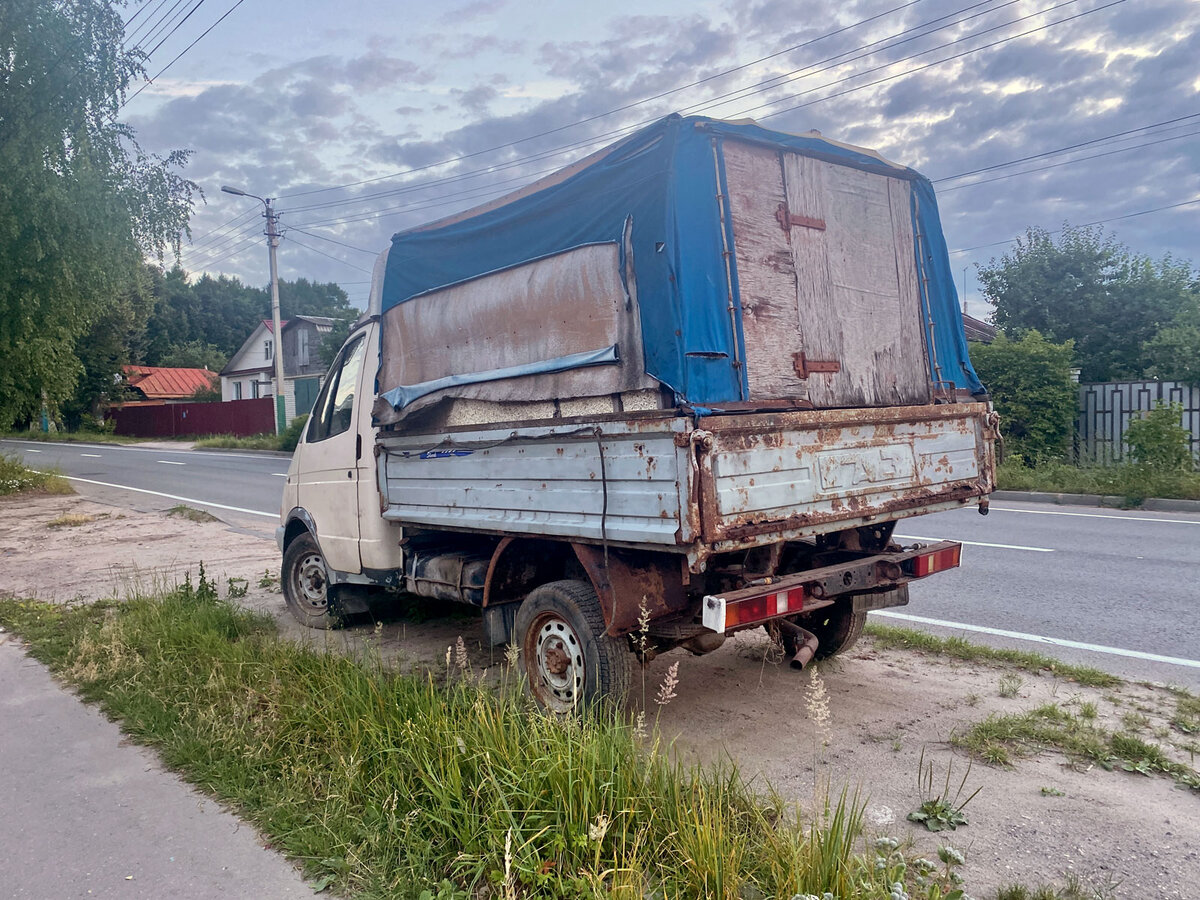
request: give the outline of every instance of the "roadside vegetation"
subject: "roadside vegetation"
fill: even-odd
[[[1045,673],[1091,687],[1116,687],[1123,683],[1121,678],[1096,668],[1067,663],[1044,654],[1007,648],[996,648],[974,643],[957,636],[943,637],[912,629],[883,625],[869,620],[865,630],[875,645],[883,649],[896,648],[914,650],[970,662],[1000,663],[1035,673]]]
[[[309,417],[306,413],[294,418],[282,434],[264,434],[242,437],[230,435],[220,435],[208,436],[197,439],[195,443],[196,447],[251,450],[278,451],[290,452],[295,450]]]
[[[1161,743],[1136,732],[1150,727],[1150,718],[1143,713],[1126,714],[1118,728],[1109,728],[1099,721],[1093,709],[1073,709],[1062,703],[1047,703],[1022,713],[991,716],[955,736],[951,742],[992,765],[1010,766],[1015,759],[1048,749],[1061,751],[1074,763],[1149,775],[1161,774],[1173,778],[1180,787],[1200,792],[1200,774],[1193,766],[1176,759],[1174,752],[1183,749],[1170,745],[1171,732],[1164,729]]]
[[[434,900],[531,897],[804,898],[959,900],[962,853],[944,841],[936,861],[906,857],[906,846],[887,836],[868,843],[859,796],[832,790],[805,809],[792,805],[759,780],[752,784],[733,766],[683,766],[651,722],[599,708],[561,719],[533,709],[517,681],[515,661],[480,674],[472,670],[464,647],[448,648],[444,668],[435,676],[396,675],[374,657],[353,659],[280,640],[271,619],[236,608],[201,571],[200,579],[159,597],[66,608],[32,601],[0,600],[0,623],[28,640],[30,652],[188,779],[236,808],[268,835],[272,844],[302,862],[313,884],[365,898],[405,896]],[[1044,900],[1073,896],[1041,888]]]
[[[148,439],[142,438],[116,435],[106,430],[83,430],[71,431],[59,430],[46,432],[36,429],[11,431],[0,434],[0,438],[12,440],[33,441],[49,443],[96,443],[135,444]],[[173,440],[173,438],[157,438],[154,440]],[[186,440],[184,437],[177,440]]]
[[[1200,473],[1183,471],[1173,472],[1159,472],[1135,465],[1113,466],[1076,466],[1058,462],[1043,463],[1034,469],[1017,457],[1005,460],[997,469],[997,489],[1003,490],[1097,495],[1114,498],[1122,505],[1136,506],[1148,498],[1200,500]]]
[[[52,494],[70,494],[75,493],[68,481],[60,475],[50,472],[41,472],[30,469],[12,457],[4,454],[0,454],[0,496],[11,495],[28,492],[36,492]]]

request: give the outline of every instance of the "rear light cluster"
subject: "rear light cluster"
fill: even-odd
[[[714,631],[724,632],[731,628],[764,621],[780,616],[796,614],[804,610],[805,592],[803,585],[780,591],[738,600],[728,600],[719,596],[705,596],[702,615],[704,625]]]
[[[942,571],[960,566],[961,556],[961,545],[957,544],[955,546],[916,556],[909,561],[913,577],[921,578]]]

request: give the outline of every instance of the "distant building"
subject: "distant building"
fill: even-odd
[[[127,385],[136,394],[138,398],[119,404],[126,407],[149,406],[188,402],[200,390],[214,389],[218,387],[219,374],[206,369],[145,366],[141,365],[124,365],[122,371]]]
[[[998,332],[996,327],[963,312],[962,319],[967,340],[985,343],[991,343],[995,338]]]
[[[318,316],[296,316],[281,322],[286,420],[310,411],[320,388],[327,365],[320,355],[321,340],[332,331],[335,319]],[[271,320],[263,319],[219,374],[223,401],[249,399],[274,395],[275,356],[277,345]]]

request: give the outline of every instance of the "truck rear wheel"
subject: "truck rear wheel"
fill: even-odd
[[[608,636],[601,608],[593,588],[585,582],[565,580],[548,583],[533,590],[520,605],[515,622],[515,630],[530,691],[537,702],[551,712],[566,713],[581,705],[609,698],[619,704],[624,702],[629,689],[632,667],[632,653],[626,641]]]
[[[331,594],[325,562],[315,538],[306,532],[294,539],[288,546],[283,557],[281,576],[281,584],[288,609],[299,622],[307,627],[322,629],[337,627],[341,622],[331,605]]]
[[[818,660],[826,659],[850,649],[860,639],[866,620],[867,612],[855,613],[850,606],[836,605],[816,611],[812,614],[798,616],[794,618],[796,624],[814,634],[818,640],[818,649],[813,657]]]

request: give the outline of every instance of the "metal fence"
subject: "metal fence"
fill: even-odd
[[[1183,407],[1182,425],[1190,431],[1192,454],[1200,454],[1200,388],[1177,382],[1137,381],[1081,384],[1079,391],[1079,412],[1075,440],[1076,457],[1080,463],[1107,464],[1126,460],[1128,449],[1122,439],[1129,422],[1142,412],[1154,409],[1157,404],[1181,403]]]
[[[275,429],[274,397],[221,402],[172,404],[157,406],[127,407],[114,412],[117,434],[144,437],[167,437],[227,434],[246,436],[262,433],[273,433]]]

